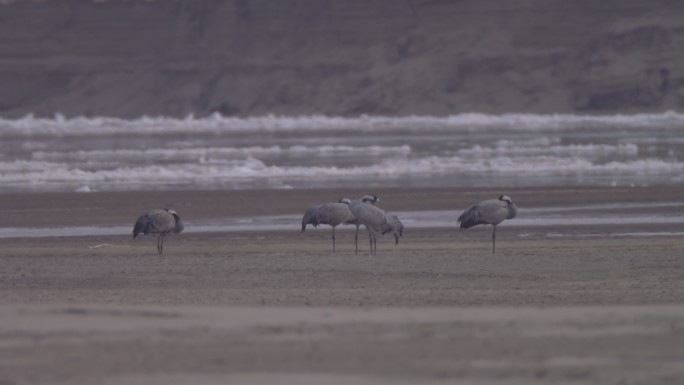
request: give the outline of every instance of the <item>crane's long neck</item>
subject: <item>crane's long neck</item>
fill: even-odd
[[[179,233],[184,229],[184,225],[181,219],[176,213],[172,214],[175,220],[175,227],[174,231],[175,233]]]
[[[513,219],[517,214],[517,207],[511,202],[509,203],[508,204],[508,214],[506,218],[509,219]]]

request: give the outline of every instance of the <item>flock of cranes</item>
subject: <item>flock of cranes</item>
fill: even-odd
[[[351,200],[347,198],[341,198],[338,202],[316,205],[307,209],[302,220],[302,233],[309,223],[315,227],[321,224],[329,224],[332,228],[333,254],[335,250],[335,228],[341,224],[356,225],[355,241],[356,245],[355,252],[358,256],[358,229],[363,224],[369,233],[370,249],[371,255],[377,255],[377,233],[385,234],[391,232],[394,236],[396,246],[403,235],[404,226],[397,216],[387,213],[375,205],[381,200],[375,195],[365,195],[359,200]]]
[[[377,255],[377,234],[393,233],[396,246],[403,235],[404,226],[397,216],[387,212],[376,206],[381,200],[375,195],[365,195],[357,201],[342,197],[338,202],[320,204],[309,207],[305,212],[302,219],[301,232],[305,231],[307,225],[311,224],[315,227],[324,224],[332,226],[332,234],[333,254],[336,249],[335,228],[340,225],[356,225],[355,241],[356,245],[355,252],[358,256],[358,237],[359,227],[363,225],[368,230],[371,255]],[[513,219],[517,213],[517,208],[508,195],[502,195],[497,199],[486,200],[471,206],[462,213],[457,220],[461,228],[465,229],[478,225],[492,225],[492,253],[495,253],[496,226],[507,219]],[[170,233],[180,233],[184,228],[184,224],[177,212],[168,208],[161,210],[153,210],[138,218],[133,228],[133,239],[140,234],[157,234],[157,249],[159,256],[163,255],[163,245],[165,237]]]

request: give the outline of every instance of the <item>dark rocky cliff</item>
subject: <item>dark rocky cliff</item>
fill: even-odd
[[[356,115],[361,114],[392,115],[424,114],[445,115],[466,112],[603,113],[674,110],[684,108],[684,2],[671,0],[534,1],[360,0],[201,0],[173,1],[112,0],[6,1],[0,3],[0,117],[20,117],[26,113],[134,117],[143,115],[202,116],[217,111],[225,115],[300,114]]]

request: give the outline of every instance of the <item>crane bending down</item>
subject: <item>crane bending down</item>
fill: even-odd
[[[150,233],[158,235],[157,244],[157,250],[160,257],[163,253],[163,245],[165,236],[170,232],[179,233],[183,231],[184,225],[180,217],[176,211],[166,208],[162,210],[153,210],[138,218],[133,229],[133,238],[135,238],[141,233],[147,235]]]
[[[494,199],[483,201],[472,206],[467,209],[459,216],[458,221],[460,224],[460,228],[466,229],[481,224],[489,224],[493,226],[492,241],[492,252],[495,253],[495,242],[496,226],[507,219],[513,219],[517,213],[517,208],[508,195],[501,195],[498,199]]]
[[[383,235],[391,231],[395,239],[395,247],[399,242],[399,238],[403,236],[403,232],[404,226],[403,224],[396,215],[387,214],[387,225],[383,229]]]
[[[377,255],[377,233],[385,234],[389,232],[393,233],[395,240],[395,245],[399,243],[399,239],[403,234],[404,226],[398,218],[394,215],[388,214],[383,210],[375,206],[380,200],[376,195],[364,195],[361,200],[352,201],[349,205],[350,210],[359,223],[364,225],[368,231],[369,235],[370,249],[371,255]]]
[[[302,224],[301,231],[304,232],[307,224],[312,224],[315,228],[320,224],[329,224],[332,228],[332,232],[333,254],[336,250],[335,228],[341,224],[351,224],[356,226],[356,238],[358,239],[358,230],[360,225],[349,209],[350,200],[346,198],[341,198],[337,203],[329,203],[312,206],[306,210],[302,219]],[[357,242],[358,249],[358,240]]]

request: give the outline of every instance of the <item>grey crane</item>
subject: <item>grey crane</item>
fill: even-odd
[[[356,226],[356,236],[358,240],[358,227],[360,226],[349,209],[350,200],[346,198],[341,198],[338,202],[322,204],[309,207],[305,212],[302,219],[302,224],[301,231],[304,232],[308,223],[316,227],[321,224],[329,224],[332,228],[332,232],[333,254],[336,250],[335,239],[335,228],[341,224],[352,224]],[[358,241],[357,242],[358,249]]]
[[[377,255],[377,233],[385,234],[389,232],[393,233],[395,240],[395,245],[399,243],[399,239],[403,234],[403,230],[404,226],[396,216],[388,214],[383,210],[375,206],[380,200],[376,195],[364,195],[361,200],[352,201],[348,207],[358,222],[364,225],[368,229],[371,255]]]
[[[495,253],[495,242],[496,226],[507,219],[513,219],[517,213],[517,208],[508,195],[502,195],[497,199],[486,200],[471,206],[467,209],[459,216],[458,221],[460,224],[460,228],[466,229],[481,224],[489,224],[493,226],[492,241],[492,252]]]
[[[183,232],[184,226],[183,222],[177,212],[171,209],[166,208],[162,210],[154,210],[150,211],[138,218],[133,229],[133,238],[135,238],[141,233],[147,235],[150,233],[158,235],[157,244],[157,250],[160,257],[163,253],[163,245],[165,236],[171,232],[178,233]]]

